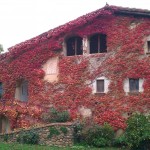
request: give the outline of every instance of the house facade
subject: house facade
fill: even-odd
[[[1,116],[0,121],[0,132],[6,132],[17,128],[28,127],[40,123],[44,123],[42,119],[42,114],[48,111],[52,106],[60,110],[68,110],[72,120],[89,117],[95,122],[101,124],[108,122],[116,129],[125,129],[126,125],[125,121],[133,112],[139,112],[149,114],[150,106],[150,19],[150,11],[138,9],[125,8],[108,5],[100,9],[80,17],[74,20],[31,39],[11,47],[8,52],[0,56],[0,98],[1,96],[0,112]]]

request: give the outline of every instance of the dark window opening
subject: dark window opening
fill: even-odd
[[[96,83],[97,87],[96,88],[98,93],[104,93],[104,80],[97,80]]]
[[[75,36],[77,37],[72,37],[68,39],[66,43],[67,49],[67,56],[80,55],[84,54],[83,53],[82,42],[82,38],[80,37]]]
[[[107,52],[107,43],[106,39],[107,41],[107,36],[104,34],[97,34],[91,37],[90,38],[90,54],[95,53],[102,53]]]
[[[147,49],[149,53],[150,51],[150,41],[147,41]]]
[[[130,80],[129,78],[129,86],[130,92],[139,92],[139,79],[135,79],[131,78]]]
[[[3,85],[1,81],[0,83],[0,100],[2,98],[3,92]]]
[[[23,101],[27,101],[28,99],[28,82],[27,81],[23,81],[21,85],[21,100]]]

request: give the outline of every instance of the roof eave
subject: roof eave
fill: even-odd
[[[117,10],[113,13],[118,14],[122,15],[120,14],[125,15],[132,15],[142,17],[150,17],[150,13],[146,12],[139,12],[133,11],[121,10]]]

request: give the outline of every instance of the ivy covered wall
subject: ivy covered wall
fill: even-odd
[[[127,116],[133,112],[138,111],[138,112],[147,113],[150,107],[150,57],[144,52],[144,46],[147,38],[150,34],[150,20],[146,17],[136,17],[132,15],[115,15],[114,12],[118,7],[105,6],[106,7],[88,14],[66,24],[44,33],[30,40],[26,41],[11,48],[8,53],[2,54],[0,57],[0,82],[3,83],[3,95],[0,106],[0,113],[9,118],[12,130],[13,128],[28,127],[34,124],[42,123],[42,113],[47,111],[51,106],[64,110],[69,110],[72,120],[76,119],[81,117],[78,110],[81,105],[92,110],[92,117],[95,122],[102,124],[107,121],[116,129],[120,128],[124,129],[126,126],[125,121]],[[88,54],[88,46],[84,51],[85,55],[71,56],[65,56],[63,46],[66,37],[72,35],[77,35],[83,38],[88,37],[96,33],[107,34],[107,53]],[[42,69],[42,65],[46,63],[49,59],[57,56],[59,60],[58,69],[59,67],[58,82],[48,82],[43,80],[45,73]],[[142,79],[144,80],[143,87],[144,91],[133,94],[124,92],[124,82],[127,78]],[[92,84],[95,79],[102,76],[107,77],[110,81],[108,93],[102,94],[94,94],[92,91]],[[22,79],[28,80],[28,102],[23,102],[18,99],[15,99],[16,83]]]

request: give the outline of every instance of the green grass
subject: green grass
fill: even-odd
[[[50,146],[45,146],[33,145],[19,144],[15,143],[11,144],[5,143],[0,143],[0,150],[122,150],[118,148],[94,148],[86,146],[81,146],[77,145],[70,147],[64,148],[60,147],[62,148]]]

